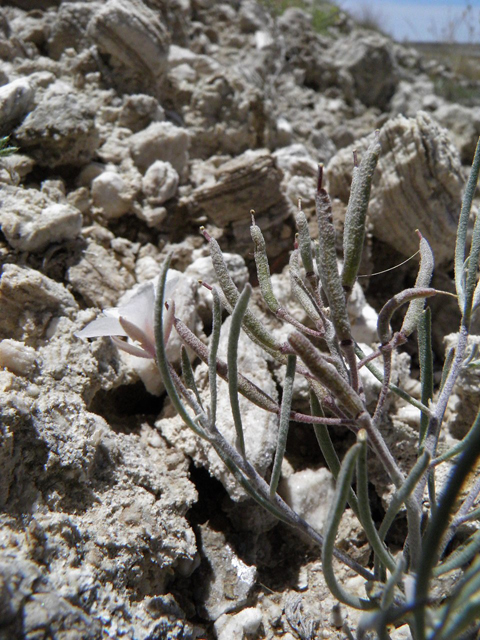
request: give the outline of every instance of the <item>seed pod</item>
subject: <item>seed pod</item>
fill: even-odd
[[[259,227],[255,223],[254,212],[251,210],[252,223],[250,229],[252,239],[254,243],[254,255],[259,283],[262,296],[268,307],[275,314],[281,306],[273,293],[265,241],[262,233]]]
[[[365,223],[370,195],[372,179],[381,149],[379,141],[379,132],[376,130],[374,139],[370,145],[358,169],[354,170],[350,195],[346,213],[343,242],[344,262],[342,277],[342,284],[348,295],[353,287],[356,279],[363,251],[365,232]]]
[[[365,409],[361,399],[346,380],[339,374],[336,368],[325,360],[320,353],[307,338],[298,333],[294,333],[289,336],[288,340],[295,352],[299,354],[302,360],[312,373],[326,388],[330,390],[339,404],[351,417],[355,417],[362,413]]]
[[[316,199],[316,208],[319,230],[319,250],[318,254],[321,284],[329,303],[331,319],[340,342],[351,341],[351,332],[346,307],[345,296],[338,270],[335,239],[335,230],[333,224],[331,201],[326,191],[321,186],[323,167],[319,168],[319,181]]]
[[[201,232],[209,243],[211,257],[213,266],[220,285],[229,306],[233,310],[238,300],[240,294],[229,273],[228,269],[217,241],[209,235],[205,229],[201,227]],[[246,332],[252,340],[259,344],[269,353],[275,357],[279,356],[281,345],[274,338],[271,333],[265,328],[263,324],[248,308],[243,318]]]
[[[299,204],[299,209],[295,216],[295,220],[298,231],[298,241],[300,253],[307,278],[314,274],[314,269],[312,251],[312,242],[309,231],[307,219],[304,212],[300,208],[300,201]]]
[[[420,262],[419,269],[415,284],[415,288],[422,288],[429,287],[434,269],[434,256],[429,244],[419,231],[417,230],[420,240]],[[401,327],[401,333],[408,337],[416,328],[422,314],[425,304],[425,300],[421,298],[412,301],[409,306]]]

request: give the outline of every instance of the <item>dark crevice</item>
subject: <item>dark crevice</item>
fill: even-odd
[[[107,421],[114,432],[128,434],[138,432],[142,420],[153,421],[163,408],[164,399],[149,393],[142,381],[129,385],[123,385],[109,391],[99,390],[92,400],[88,408],[92,412],[103,417]]]

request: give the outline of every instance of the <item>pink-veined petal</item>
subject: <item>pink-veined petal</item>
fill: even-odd
[[[122,340],[116,336],[112,336],[111,339],[114,344],[120,349],[131,355],[142,358],[148,359],[152,359],[152,356],[146,351],[132,344]]]
[[[155,344],[151,341],[147,335],[138,327],[122,316],[120,316],[119,320],[122,327],[125,331],[130,339],[134,341],[139,343],[142,349],[146,352],[150,354],[150,357],[155,358],[156,354]]]

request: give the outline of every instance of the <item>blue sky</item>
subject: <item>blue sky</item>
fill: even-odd
[[[396,2],[389,0],[338,0],[338,4],[343,8],[353,13],[362,14],[366,9],[376,16],[386,32],[391,34],[396,40],[422,41],[451,40],[459,42],[473,42],[480,43],[480,0],[414,0],[403,0]],[[463,15],[468,4],[471,8],[470,13]]]

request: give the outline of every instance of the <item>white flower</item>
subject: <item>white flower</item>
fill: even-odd
[[[102,315],[74,334],[78,338],[89,338],[105,336],[109,336],[117,347],[128,353],[137,357],[155,359],[156,355],[154,327],[155,300],[158,278],[140,286],[137,292],[133,294],[125,304],[117,307],[104,310]],[[176,274],[169,271],[167,275],[164,298],[168,305],[168,309],[164,317],[164,339],[167,343],[172,326],[174,310],[174,303],[169,299],[175,288],[180,278],[180,274]],[[130,341],[125,341],[125,337]]]

